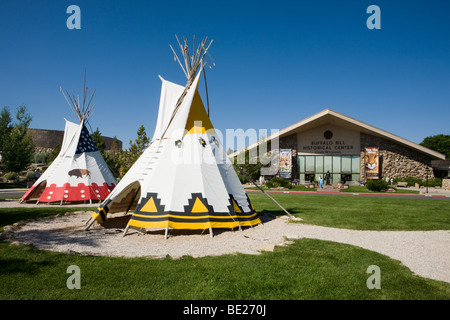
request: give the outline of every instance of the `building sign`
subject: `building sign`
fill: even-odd
[[[280,149],[280,165],[279,174],[281,178],[285,178],[289,179],[291,178],[292,166],[292,150],[290,149]]]
[[[365,148],[365,161],[364,159],[366,178],[369,179],[378,179],[379,177],[379,149],[377,148]]]
[[[320,155],[350,155],[359,154],[360,150],[360,137],[359,132],[331,125],[327,125],[325,126],[320,126],[298,134],[298,145],[297,150],[299,155],[309,155],[313,154]]]
[[[309,145],[303,146],[301,151],[314,153],[321,154],[335,154],[348,153],[347,151],[353,151],[349,153],[356,153],[357,150],[353,144],[349,144],[342,140],[337,140],[333,141],[333,140],[328,141],[320,140],[313,140]]]

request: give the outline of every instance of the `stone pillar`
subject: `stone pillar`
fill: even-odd
[[[450,190],[450,179],[443,179],[442,182],[442,189],[446,190]]]

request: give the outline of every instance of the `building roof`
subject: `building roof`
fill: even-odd
[[[266,140],[271,140],[277,137],[280,138],[290,135],[297,132],[309,130],[318,126],[331,123],[338,126],[348,127],[348,128],[386,139],[408,147],[429,156],[433,159],[438,159],[445,160],[445,155],[415,143],[403,138],[350,117],[332,110],[330,109],[326,109],[305,119],[291,125],[269,136]],[[256,142],[246,148],[247,150],[255,148],[259,143]],[[231,157],[236,156],[241,150],[229,155]]]

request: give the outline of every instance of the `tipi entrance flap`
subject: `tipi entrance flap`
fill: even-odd
[[[110,203],[109,208],[109,213],[113,213],[131,211],[135,210],[136,207],[141,196],[141,186],[138,180],[125,187],[120,193],[118,193],[115,197]]]
[[[38,181],[37,181],[35,186],[27,191],[23,197],[23,198],[30,199],[39,199],[46,187],[48,181],[40,179],[39,183]]]

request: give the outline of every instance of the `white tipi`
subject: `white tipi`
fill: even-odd
[[[117,183],[91,136],[86,126],[86,122],[94,107],[89,107],[94,91],[87,107],[85,107],[87,88],[85,87],[82,108],[78,104],[77,99],[69,97],[72,104],[70,104],[80,123],[78,124],[66,120],[63,142],[59,154],[48,168],[24,195],[21,199],[21,203],[28,200],[37,200],[37,203],[42,202],[59,202],[63,205],[63,201],[71,202],[76,201],[100,201],[106,199]]]
[[[253,226],[261,222],[242,186],[232,165],[225,153],[203,104],[198,91],[199,78],[204,66],[202,59],[207,50],[205,38],[194,57],[187,56],[192,67],[187,63],[185,73],[188,78],[187,86],[183,87],[163,79],[157,124],[153,138],[149,146],[93,215],[87,229],[96,221],[101,224],[106,221],[108,213],[122,212],[134,210],[124,235],[130,226],[137,228],[166,228],[166,238],[168,229],[209,229],[212,236],[212,228],[233,228],[243,226]],[[180,45],[183,53],[188,51]]]

